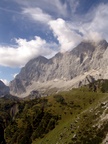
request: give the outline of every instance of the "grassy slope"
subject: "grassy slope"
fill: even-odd
[[[95,83],[78,89],[74,89],[70,91],[63,92],[50,96],[44,98],[25,101],[19,101],[13,97],[5,98],[0,98],[0,112],[1,124],[5,129],[5,139],[7,143],[12,144],[14,143],[19,144],[27,144],[25,143],[31,144],[31,140],[33,144],[97,144],[101,144],[106,135],[108,131],[108,120],[102,121],[101,119],[108,114],[108,93],[101,93],[104,92],[108,92],[108,81],[105,82],[99,81]],[[13,111],[11,114],[12,108],[14,111],[14,107],[17,103],[19,111],[14,113],[14,118],[13,115]],[[54,123],[52,128],[52,122],[56,122]],[[57,120],[55,116],[58,116]]]
[[[79,133],[80,135],[81,131],[85,131],[85,129],[89,129],[91,130],[91,134],[93,134],[95,135],[96,132],[92,131],[92,127],[98,120],[96,119],[100,116],[101,112],[96,118],[95,113],[97,113],[98,111],[98,110],[103,112],[104,108],[103,110],[100,106],[100,103],[102,103],[102,101],[108,100],[108,94],[99,92],[90,92],[87,87],[82,87],[84,88],[77,89],[67,92],[63,92],[57,95],[62,95],[65,100],[65,103],[63,104],[58,103],[55,97],[53,96],[48,97],[48,100],[50,104],[49,107],[46,108],[46,110],[51,109],[49,110],[53,113],[61,116],[61,120],[59,120],[58,125],[51,131],[42,138],[37,140],[32,143],[35,144],[63,144],[67,143],[68,144],[70,143],[74,144],[75,142],[78,143],[79,142],[75,140],[75,138],[80,140],[79,141],[80,144],[82,142],[86,143],[86,138],[85,141],[80,139],[82,138],[80,137]],[[87,120],[85,119],[85,115],[89,115],[87,116]],[[96,111],[95,112],[91,112],[90,114],[90,110]],[[76,135],[78,135],[77,138],[76,137]],[[91,136],[91,140],[92,138],[93,136]],[[87,121],[88,123],[85,122]],[[93,121],[92,123],[90,122]],[[85,124],[85,128],[84,126]],[[97,141],[96,143],[98,143]]]

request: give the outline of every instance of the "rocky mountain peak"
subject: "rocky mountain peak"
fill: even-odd
[[[75,48],[70,52],[72,53],[78,57],[79,57],[83,54],[90,55],[94,52],[95,48],[95,47],[92,42],[91,44],[89,41],[84,41],[82,42]]]
[[[31,65],[32,64],[36,62],[37,63],[45,63],[49,60],[48,59],[42,56],[39,56],[35,58],[30,60],[25,66]]]
[[[78,56],[80,56],[82,53],[91,54],[97,49],[99,50],[100,49],[104,49],[105,51],[108,46],[108,44],[106,40],[101,40],[97,42],[95,41],[83,41],[76,47],[72,50],[72,54],[73,53]]]

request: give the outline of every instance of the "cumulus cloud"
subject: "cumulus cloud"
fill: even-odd
[[[36,14],[38,10],[37,8],[30,11],[29,10],[29,15],[35,20],[37,20],[41,22],[42,22],[41,19],[45,14],[45,19],[42,20],[47,22],[54,35],[57,39],[59,43],[59,47],[61,52],[67,51],[70,50],[80,43],[83,39],[86,40],[93,40],[97,41],[103,39],[101,38],[106,38],[104,39],[108,40],[108,33],[107,29],[108,21],[108,13],[107,8],[108,10],[108,5],[102,4],[100,4],[97,8],[91,11],[84,16],[84,19],[85,17],[86,21],[84,21],[80,19],[80,23],[79,21],[66,21],[61,18],[55,19],[54,21],[51,16],[45,13],[43,13],[43,11],[39,9],[39,13],[42,13],[43,16],[39,19],[36,17],[35,16],[35,12]],[[65,1],[64,5],[59,0],[56,0],[56,5],[58,2],[58,9],[60,10],[64,6],[65,12],[67,14],[66,7],[67,9],[66,2]],[[77,1],[76,4],[76,8],[74,9],[73,10],[74,13],[76,9],[79,4],[79,1]],[[69,0],[68,2],[71,4],[71,8],[74,2]],[[87,17],[92,16],[91,19]],[[52,2],[49,3],[52,4]],[[48,17],[46,16],[48,15]]]
[[[50,27],[54,34],[54,35],[57,39],[60,45],[60,51],[63,52],[70,50],[76,46],[82,39],[82,36],[74,30],[72,30],[69,26],[67,22],[62,19],[58,18],[60,19],[50,21],[49,24]]]
[[[16,39],[17,46],[16,48],[14,47],[8,47],[0,46],[0,65],[5,66],[14,67],[18,67],[16,66],[20,67],[24,66],[29,60],[40,55],[47,56],[45,57],[50,57],[54,55],[57,51],[52,48],[56,47],[55,48],[58,46],[54,43],[48,43],[44,40],[39,37],[36,37],[32,40],[28,41],[25,39]]]
[[[82,17],[82,21],[80,17],[80,23],[77,19],[77,21],[68,21],[68,22],[60,18],[56,20],[51,20],[49,23],[49,25],[51,29],[52,30],[54,35],[57,39],[60,45],[60,49],[61,51],[65,51],[69,50],[73,48],[83,40],[100,41],[102,39],[106,39],[108,42],[108,29],[107,31],[108,23],[108,4],[101,3],[101,4],[97,6],[98,7],[94,9]],[[87,21],[83,21],[84,17],[86,20]],[[89,17],[91,14],[91,18]]]
[[[39,21],[39,22],[47,24],[52,18],[50,15],[42,11],[43,10],[37,7],[35,8],[24,8],[23,10],[23,14],[27,14],[26,15],[30,17],[28,18],[35,20],[35,21]]]
[[[94,7],[94,10],[92,6],[91,9],[90,8],[87,14],[79,15],[81,14],[75,14],[78,12],[76,12],[81,3],[80,4],[80,0],[62,0],[64,1],[58,0],[41,0],[34,2],[34,0],[29,1],[15,0],[13,1],[15,1],[24,7],[23,10],[23,15],[24,13],[27,17],[28,15],[30,19],[44,23],[44,24],[49,22],[53,20],[56,20],[58,24],[58,22],[56,19],[60,18],[65,20],[65,18],[72,21],[70,21],[73,27],[74,25],[75,29],[76,30],[77,30],[83,34],[86,40],[87,39],[91,38],[92,39],[97,39],[101,37],[102,37],[108,40],[108,33],[107,29],[108,23],[108,4],[105,4],[101,2],[100,1],[99,5]],[[75,23],[77,22],[78,23],[77,27],[75,27]],[[51,16],[52,14],[53,16],[53,17]],[[51,29],[54,30],[54,28]],[[75,35],[77,34],[76,32]],[[79,42],[79,39],[78,40]]]

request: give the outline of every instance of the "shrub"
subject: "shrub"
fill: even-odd
[[[66,104],[65,99],[62,97],[64,96],[62,96],[58,94],[59,95],[55,95],[54,97],[58,103],[62,104]]]

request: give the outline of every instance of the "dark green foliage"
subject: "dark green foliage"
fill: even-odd
[[[105,80],[101,79],[99,80],[98,80],[90,84],[89,85],[89,89],[90,91],[99,92],[107,93],[108,91],[108,80]]]
[[[66,104],[65,100],[62,95],[58,94],[56,95],[54,95],[54,97],[58,103],[62,104]]]
[[[102,85],[101,90],[104,94],[105,93],[108,92],[108,80],[105,80]]]
[[[88,144],[98,144],[102,143],[102,142],[106,135],[108,131],[108,122],[104,123],[99,129],[96,127],[92,127],[92,123],[89,123],[86,121],[87,122],[83,121],[85,122],[84,126],[82,126],[82,130],[80,127],[80,131],[82,132],[77,132],[76,138],[72,138],[72,143],[75,144],[81,143]]]
[[[5,96],[1,98],[0,99],[0,144],[5,144],[4,132],[6,127],[10,124],[8,123],[11,123],[12,119],[10,115],[10,110],[13,106],[15,104],[19,102],[19,100],[18,99],[13,97],[14,96],[8,95],[6,96]]]
[[[5,129],[5,138],[7,143],[10,144],[16,143],[17,144],[31,144],[33,140],[35,140],[37,138],[42,137],[47,133],[54,128],[58,120],[58,116],[56,116],[51,113],[47,111],[45,111],[45,106],[46,108],[47,102],[48,100],[44,98],[45,99],[37,100],[27,101],[19,103],[19,112],[16,116],[15,120],[10,123]]]
[[[4,134],[4,130],[3,125],[0,121],[0,144],[7,144],[5,143]]]

